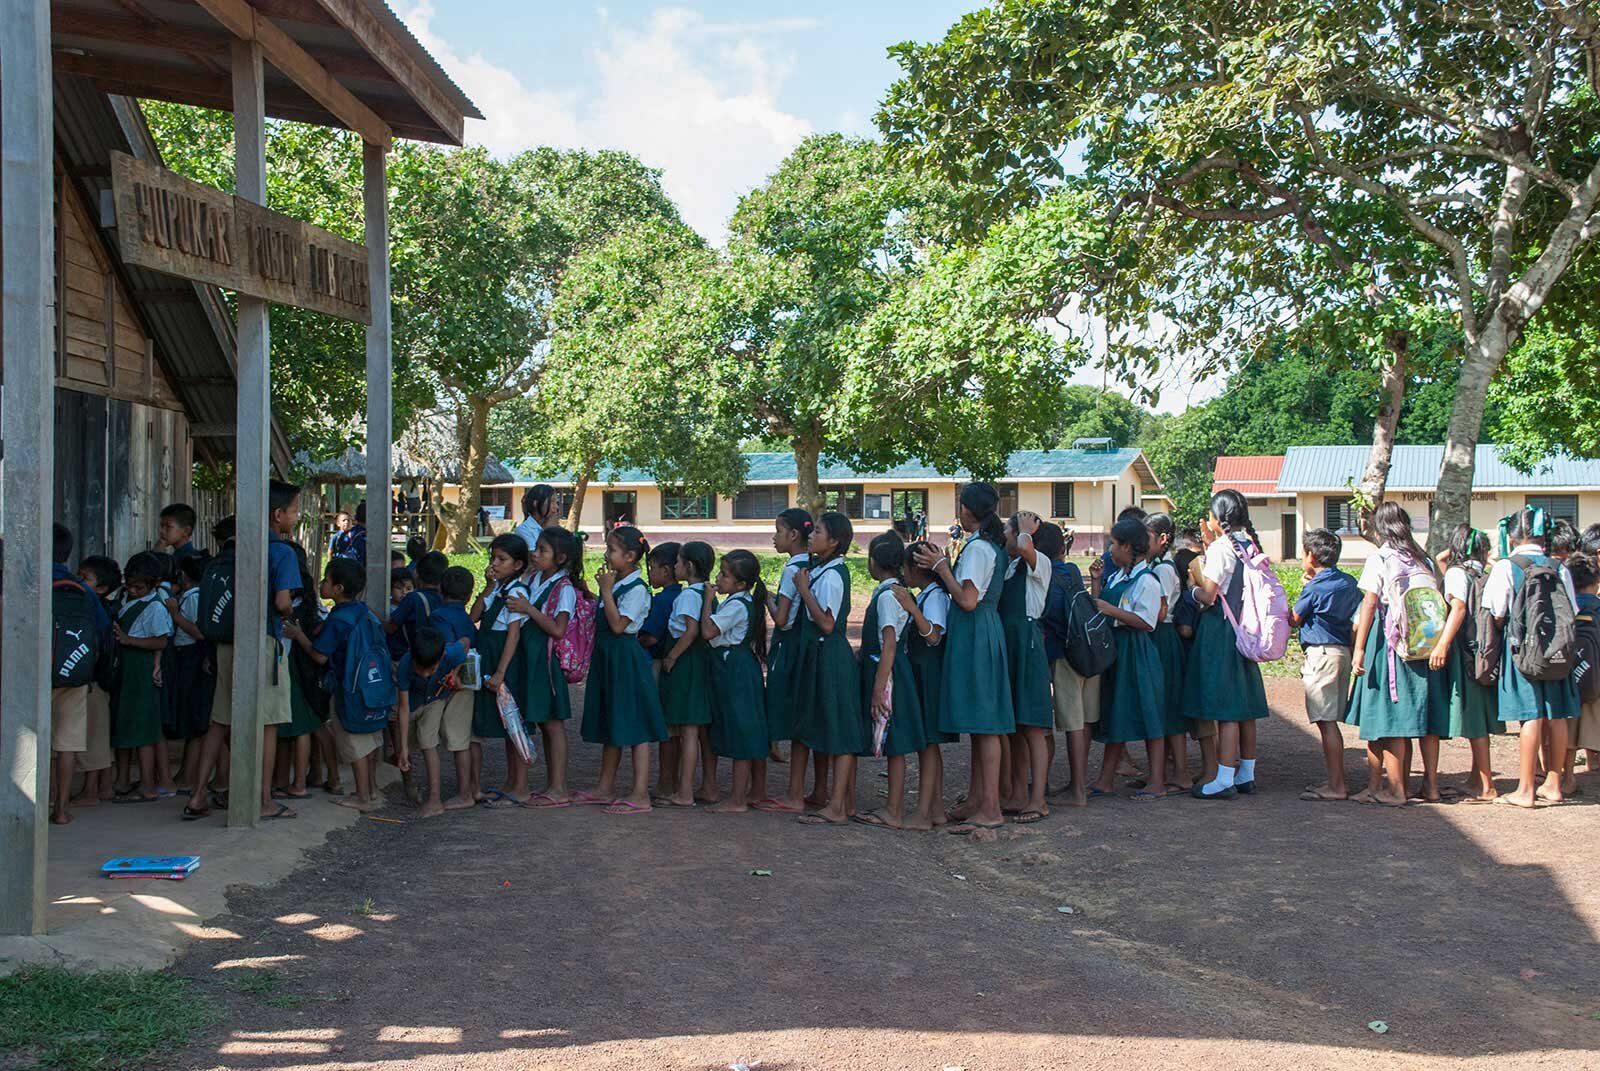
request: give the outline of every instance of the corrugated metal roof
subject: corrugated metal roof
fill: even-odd
[[[1481,444],[1476,448],[1474,486],[1479,489],[1600,488],[1600,459],[1577,459],[1561,456],[1549,457],[1530,473],[1522,473],[1501,459],[1494,444]],[[1290,447],[1286,453],[1276,490],[1283,493],[1342,490],[1362,476],[1370,448],[1362,445]],[[1395,446],[1387,488],[1402,491],[1430,491],[1436,488],[1443,455],[1443,446]]]
[[[1022,451],[1012,453],[1002,482],[1037,480],[1114,479],[1133,465],[1138,465],[1141,482],[1146,489],[1160,489],[1160,484],[1139,449]],[[824,457],[818,466],[821,483],[970,480],[969,472],[941,473],[932,466],[914,462],[877,470],[859,470]],[[748,484],[791,483],[797,481],[797,471],[792,452],[754,452],[745,454]],[[518,484],[541,482],[560,484],[573,482],[570,473],[542,468],[538,457],[505,459],[517,478],[507,482]],[[608,469],[601,465],[600,480],[613,484],[655,484],[655,478],[644,470],[630,468]]]
[[[1214,469],[1212,493],[1225,489],[1232,489],[1248,495],[1259,495],[1270,494],[1276,489],[1284,461],[1284,455],[1255,455],[1251,456],[1223,456],[1217,458]]]

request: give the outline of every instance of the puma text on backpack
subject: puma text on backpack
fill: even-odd
[[[1576,615],[1575,624],[1578,652],[1578,661],[1574,673],[1574,680],[1581,702],[1586,704],[1600,700],[1600,623],[1593,612],[1581,612]]]
[[[232,547],[220,551],[205,565],[199,585],[198,618],[196,624],[205,638],[214,642],[232,643],[234,639],[234,611],[235,555]]]
[[[1468,567],[1467,571],[1469,580],[1466,614],[1462,629],[1468,660],[1467,673],[1477,683],[1486,687],[1496,686],[1500,675],[1503,645],[1501,628],[1486,605],[1483,596],[1488,574],[1480,567]]]
[[[91,684],[96,678],[96,669],[100,651],[100,638],[92,598],[77,581],[57,580],[52,583],[52,623],[53,631],[51,688],[71,688]]]
[[[1517,555],[1510,559],[1512,566],[1522,573],[1522,583],[1516,587],[1506,625],[1506,643],[1510,646],[1513,664],[1521,675],[1529,681],[1554,682],[1570,677],[1577,664],[1577,638],[1575,628],[1575,609],[1562,581],[1558,564],[1551,559]]]
[[[1247,660],[1260,663],[1280,660],[1286,652],[1289,633],[1288,602],[1286,592],[1271,566],[1270,558],[1258,547],[1235,540],[1234,547],[1240,556],[1235,575],[1242,577],[1240,610],[1236,615],[1227,597],[1220,598],[1225,615],[1235,631],[1236,650]]]
[[[578,683],[584,680],[588,672],[593,650],[596,625],[597,600],[583,591],[575,591],[575,608],[564,635],[558,640],[552,637],[548,643],[568,683]],[[562,576],[551,593],[551,600],[559,600],[561,584],[572,586],[570,579]]]
[[[353,619],[353,626],[344,642],[344,666],[342,679],[330,680],[328,690],[336,696],[339,720],[344,729],[353,735],[380,732],[387,724],[391,710],[399,700],[385,635],[381,623],[362,602],[337,605],[332,612]]]
[[[1095,600],[1080,582],[1072,585],[1052,571],[1051,584],[1060,587],[1066,594],[1067,623],[1064,645],[1065,657],[1069,665],[1081,678],[1098,677],[1117,661],[1111,620],[1101,613]]]

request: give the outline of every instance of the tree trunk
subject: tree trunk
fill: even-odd
[[[1476,447],[1479,440],[1487,391],[1512,342],[1510,332],[1490,329],[1477,343],[1468,342],[1449,422],[1437,490],[1431,509],[1428,549],[1433,554],[1444,548],[1453,529],[1470,518]]]
[[[1377,507],[1382,503],[1391,466],[1398,422],[1403,408],[1409,336],[1405,330],[1391,330],[1385,334],[1384,344],[1390,355],[1382,367],[1382,399],[1376,415],[1369,457],[1358,488],[1364,502],[1359,514],[1361,530],[1369,541],[1376,543],[1373,515]]]
[[[797,472],[797,504],[816,518],[823,512],[823,498],[820,486],[819,467],[820,443],[813,438],[797,436],[792,441],[794,456]]]
[[[572,501],[566,520],[566,526],[568,530],[575,533],[580,530],[582,513],[588,487],[594,476],[594,463],[590,463],[580,472],[575,482]]]
[[[470,394],[466,398],[468,413],[467,447],[461,470],[460,501],[456,515],[450,519],[448,545],[450,552],[464,553],[476,550],[475,533],[480,505],[482,480],[487,460],[487,425],[492,402],[486,395]]]

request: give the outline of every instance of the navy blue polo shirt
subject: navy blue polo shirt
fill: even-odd
[[[460,639],[466,639],[471,646],[476,646],[477,630],[463,604],[447,601],[428,617],[427,623],[444,635],[446,643],[450,644]]]
[[[669,640],[668,626],[672,607],[678,595],[682,590],[682,585],[675,581],[653,596],[648,614],[638,634],[655,636],[656,644],[648,650],[653,661],[665,659],[673,645]]]
[[[1050,585],[1044,610],[1039,620],[1047,659],[1053,661],[1065,657],[1066,632],[1068,627],[1069,610],[1067,598],[1068,591],[1083,587],[1081,572],[1075,564],[1064,561],[1051,561],[1052,572],[1064,582],[1065,587],[1054,583]]]
[[[313,641],[313,649],[328,658],[328,673],[337,684],[333,691],[336,709],[343,709],[343,683],[346,669],[345,662],[347,641],[364,614],[368,612],[364,603],[357,601],[335,604],[325,620],[322,628]]]
[[[430,703],[449,695],[452,690],[445,685],[450,673],[465,661],[466,651],[457,643],[453,642],[447,645],[433,674],[424,676],[415,672],[412,665],[412,656],[409,652],[401,658],[397,670],[397,678],[408,688],[410,709],[413,713]]]
[[[1354,578],[1338,568],[1323,568],[1307,582],[1294,606],[1294,612],[1301,621],[1300,642],[1303,647],[1320,645],[1353,646],[1353,620],[1364,598]]]

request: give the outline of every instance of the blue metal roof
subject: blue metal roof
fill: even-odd
[[[1150,478],[1141,483],[1160,486],[1139,449],[1122,449],[1018,451],[1011,454],[1004,481],[1035,480],[1114,479],[1136,462],[1142,463]],[[824,457],[819,464],[819,479],[824,483],[908,481],[945,481],[970,479],[970,472],[941,473],[931,466],[913,462],[878,470],[858,470]],[[797,469],[791,452],[755,452],[743,454],[748,467],[746,483],[789,483],[797,481]],[[570,473],[543,469],[537,457],[505,459],[504,465],[516,475],[512,483],[548,482],[557,484],[573,482]],[[656,478],[642,469],[607,469],[603,464],[598,475],[601,482],[616,484],[653,484]]]
[[[1587,487],[1600,488],[1600,459],[1578,459],[1561,456],[1548,457],[1530,473],[1523,473],[1499,458],[1496,445],[1482,444],[1476,448],[1474,486],[1479,489],[1523,489]],[[1364,445],[1345,446],[1305,446],[1288,448],[1276,488],[1279,493],[1344,490],[1351,481],[1360,481],[1371,448]],[[1436,488],[1443,455],[1443,446],[1395,446],[1387,489],[1403,491],[1431,491]]]

